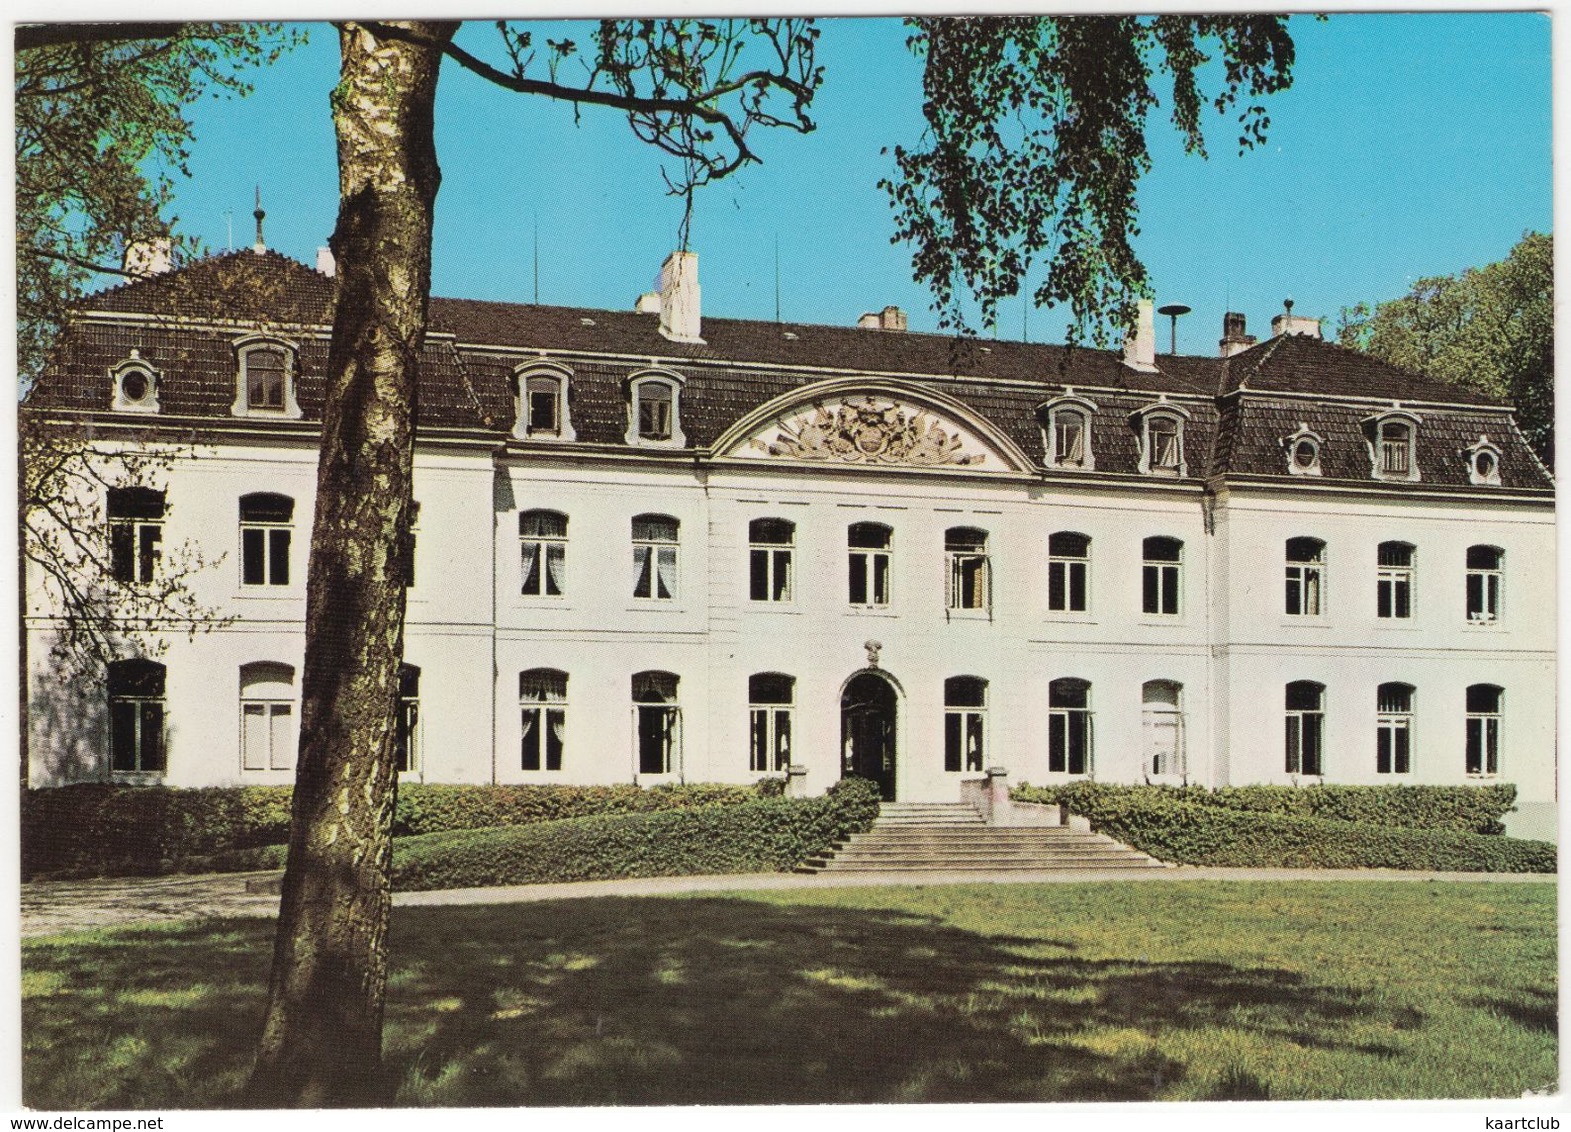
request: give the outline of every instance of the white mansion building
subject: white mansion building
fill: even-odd
[[[1502,405],[1321,341],[1318,322],[1281,314],[1258,344],[1229,313],[1218,357],[1158,355],[1148,307],[1122,353],[909,333],[894,307],[845,328],[700,318],[695,256],[676,253],[633,312],[433,299],[420,379],[415,570],[409,594],[401,754],[408,778],[449,783],[747,781],[797,768],[800,787],[816,793],[850,772],[878,779],[887,798],[957,801],[963,780],[1003,766],[1013,781],[1516,784],[1525,811],[1552,822],[1555,791],[1555,558],[1553,484]],[[233,621],[110,666],[69,721],[39,705],[62,692],[48,652],[57,621],[31,578],[27,619],[33,784],[99,780],[191,786],[291,781],[318,434],[334,280],[271,251],[246,249],[133,281],[84,300],[23,410],[118,443],[179,446],[155,481],[103,491],[111,587],[136,587],[159,572],[164,550],[191,542],[214,564],[189,579],[195,597]]]

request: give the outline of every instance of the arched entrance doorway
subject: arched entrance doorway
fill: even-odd
[[[843,774],[862,777],[878,782],[883,800],[893,801],[895,796],[896,740],[896,693],[889,680],[880,673],[863,671],[851,679],[844,688],[841,705]]]

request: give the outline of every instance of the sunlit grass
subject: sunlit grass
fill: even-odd
[[[493,1105],[1247,1099],[1515,1096],[1556,1083],[1555,889],[1549,884],[1196,884],[1011,885],[795,890],[397,911],[392,936],[386,1050],[404,1105]],[[258,920],[85,933],[29,943],[24,950],[24,1090],[30,1106],[73,1109],[226,1106],[244,1079],[263,1006],[272,924]]]

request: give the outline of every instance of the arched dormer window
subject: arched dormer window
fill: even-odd
[[[683,383],[680,377],[667,371],[645,371],[630,378],[628,384],[628,400],[629,422],[625,440],[629,445],[679,448],[687,446],[680,422],[680,401]]]
[[[537,363],[518,367],[514,374],[517,412],[513,434],[521,439],[571,442],[577,438],[570,420],[569,395],[571,372],[562,366]]]
[[[303,416],[296,397],[297,353],[296,348],[279,339],[260,335],[251,335],[240,339],[234,345],[237,360],[236,379],[236,395],[230,411],[236,416],[265,416],[297,419]]]
[[[1501,482],[1500,475],[1500,449],[1481,433],[1477,442],[1463,451],[1468,463],[1469,483],[1476,485],[1499,486]]]
[[[1398,408],[1367,418],[1363,421],[1370,454],[1373,478],[1381,480],[1417,482],[1420,478],[1417,454],[1417,430],[1422,418]]]
[[[1287,458],[1288,474],[1296,476],[1322,476],[1321,455],[1325,439],[1310,429],[1306,422],[1299,422],[1298,429],[1282,440],[1282,446]]]
[[[1038,406],[1038,414],[1044,438],[1044,464],[1049,467],[1068,470],[1095,470],[1095,461],[1092,440],[1092,423],[1098,407],[1094,402],[1068,393]]]
[[[131,349],[130,356],[109,369],[112,386],[111,411],[151,414],[160,412],[159,395],[160,374],[141,358],[139,350]]]
[[[1130,415],[1138,431],[1140,440],[1140,455],[1138,471],[1145,475],[1181,477],[1187,475],[1187,465],[1184,455],[1184,427],[1191,414],[1180,406],[1163,400],[1143,407]]]

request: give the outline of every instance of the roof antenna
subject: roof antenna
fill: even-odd
[[[262,208],[260,198],[260,188],[257,184],[255,192],[255,210],[253,214],[256,221],[256,237],[253,251],[259,254],[263,253],[266,249],[263,233],[263,223],[265,216],[265,212]]]
[[[776,232],[774,241],[775,295],[775,319],[777,324],[781,323],[780,255],[778,231]]]
[[[224,212],[226,220],[226,252],[233,251],[233,238],[232,209],[226,208]]]
[[[534,304],[539,306],[539,255],[538,232],[538,213],[536,213],[534,220],[533,274]]]

